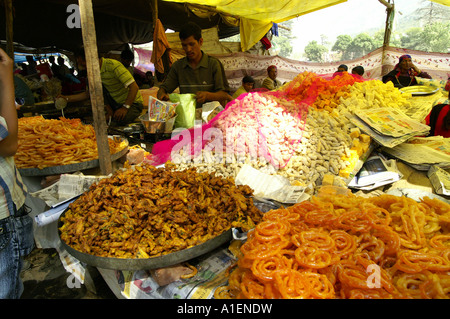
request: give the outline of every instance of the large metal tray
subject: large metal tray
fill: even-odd
[[[55,175],[74,172],[88,169],[96,167],[99,167],[100,163],[98,159],[82,162],[65,165],[46,167],[41,169],[37,168],[20,168],[18,169],[22,176],[42,176]],[[118,159],[127,153],[129,148],[127,143],[127,146],[115,154],[111,154],[111,160],[113,161]]]
[[[148,270],[171,266],[203,255],[213,250],[226,243],[230,242],[233,237],[232,228],[218,236],[203,243],[193,247],[157,257],[136,259],[105,257],[101,257],[81,252],[71,247],[61,239],[61,233],[59,229],[63,224],[61,219],[65,214],[68,208],[60,215],[57,223],[58,231],[58,236],[61,242],[62,246],[66,249],[68,253],[80,261],[92,266],[100,268],[116,270]],[[264,213],[270,210],[279,208],[281,206],[269,201],[254,199],[254,205]]]
[[[232,230],[230,229],[222,234],[203,243],[190,248],[160,256],[149,258],[125,258],[101,257],[81,252],[67,245],[61,238],[61,233],[59,229],[62,225],[61,217],[65,215],[67,208],[58,219],[58,235],[62,245],[67,251],[71,255],[80,261],[95,267],[114,270],[147,270],[171,266],[189,260],[207,253],[224,244],[231,241],[232,237]]]

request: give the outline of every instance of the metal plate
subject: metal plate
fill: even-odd
[[[413,96],[430,95],[435,93],[440,89],[428,86],[424,86],[414,85],[415,86],[410,86],[401,88],[400,91],[403,93],[411,93],[412,97]]]
[[[22,176],[42,176],[55,175],[73,172],[84,170],[96,167],[99,167],[100,164],[98,159],[93,160],[65,165],[46,167],[42,169],[36,168],[20,168],[18,169]],[[124,155],[128,152],[128,140],[125,148],[114,154],[111,154],[111,159],[112,161],[116,160]]]
[[[58,237],[62,245],[67,251],[71,255],[80,261],[92,266],[100,268],[116,270],[147,270],[171,266],[203,255],[213,250],[226,243],[230,242],[233,237],[233,228],[216,237],[196,246],[161,256],[149,258],[134,259],[105,257],[101,257],[81,252],[71,247],[61,239],[61,233],[59,229],[63,224],[61,219],[65,214],[68,208],[60,215],[57,223],[58,233]],[[272,202],[260,199],[254,199],[254,205],[264,213],[273,209],[279,208],[281,206]]]
[[[80,261],[95,267],[114,270],[147,270],[165,267],[177,264],[189,260],[207,253],[232,240],[232,230],[230,229],[222,234],[203,243],[187,249],[156,257],[135,259],[125,258],[101,257],[78,251],[66,244],[61,238],[61,233],[59,229],[63,224],[60,218],[66,214],[67,208],[61,215],[58,220],[58,236],[62,245],[67,251],[71,255]]]
[[[387,194],[391,195],[400,196],[398,197],[404,196],[412,199],[419,202],[422,198],[428,196],[426,197],[437,199],[449,204],[450,204],[450,201],[441,196],[435,194],[420,190],[411,188],[397,188],[395,189],[391,189],[386,192]]]

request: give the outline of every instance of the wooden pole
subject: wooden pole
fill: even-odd
[[[386,54],[385,51],[388,46],[389,46],[390,42],[393,20],[394,7],[394,3],[390,3],[385,1],[386,0],[379,0],[379,2],[386,6],[386,14],[385,31],[383,45],[382,50],[382,58],[381,75],[385,75],[389,72],[388,67],[385,63],[385,58]]]
[[[158,0],[153,0],[152,12],[153,26],[154,28],[156,24],[156,20],[158,19]]]
[[[89,90],[94,122],[94,127],[96,134],[99,160],[101,173],[106,176],[112,173],[112,165],[107,133],[107,126],[105,117],[104,106],[103,91],[100,74],[100,70],[96,36],[92,4],[92,0],[79,0],[80,17],[83,41],[87,67],[87,72],[89,83]]]
[[[6,33],[6,52],[10,57],[10,58],[14,60],[14,54],[13,33],[13,23],[12,4],[12,0],[4,0],[5,8]]]

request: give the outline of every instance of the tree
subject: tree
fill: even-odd
[[[312,41],[308,43],[308,44],[305,48],[305,50],[304,50],[308,60],[310,61],[319,62],[323,62],[323,54],[329,51],[327,49],[326,47],[322,45],[317,43],[317,41]]]
[[[278,24],[279,29],[278,30],[278,36],[273,35],[271,42],[279,51],[278,55],[284,57],[290,57],[292,53],[293,49],[292,44],[296,36],[292,34],[291,31],[293,24],[293,20],[288,20]]]
[[[449,48],[450,38],[450,22],[445,23],[441,22],[433,22],[435,23],[425,25],[422,34],[421,39],[424,46],[426,47],[427,51],[434,52],[441,52],[446,53],[450,52]]]
[[[340,53],[341,53],[342,58],[345,52],[346,52],[352,41],[352,37],[349,35],[338,35],[336,41],[332,47],[331,51],[336,51]]]
[[[363,56],[368,53],[375,49],[375,46],[372,37],[366,33],[360,33],[353,39],[346,52],[346,54],[349,58],[354,59],[354,58]]]
[[[450,12],[447,6],[436,3],[426,0],[428,1],[422,1],[421,7],[415,10],[415,14],[418,16],[418,20],[420,20],[427,24],[431,24],[435,22],[445,22],[450,20]]]
[[[400,40],[401,46],[402,48],[419,50],[423,50],[421,36],[422,38],[422,29],[418,27],[414,27],[405,31],[405,33],[401,35]]]

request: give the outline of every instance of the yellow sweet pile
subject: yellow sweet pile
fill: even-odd
[[[411,104],[409,100],[411,97],[411,93],[403,93],[397,88],[393,86],[392,82],[384,83],[379,80],[371,80],[367,81],[354,83],[349,89],[349,95],[340,98],[340,107],[352,112],[356,110],[362,109],[382,107],[403,108],[403,109],[411,107]]]

